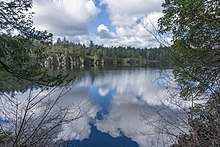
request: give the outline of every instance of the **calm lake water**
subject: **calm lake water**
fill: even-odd
[[[84,76],[75,84],[69,92],[65,94],[59,102],[59,105],[72,107],[76,106],[80,106],[80,113],[87,114],[80,118],[68,124],[61,126],[60,130],[55,140],[62,140],[64,146],[72,146],[76,147],[80,146],[87,147],[142,147],[167,146],[173,142],[173,138],[169,136],[167,131],[171,131],[174,133],[179,133],[178,125],[180,125],[180,118],[185,117],[183,113],[176,107],[172,105],[169,96],[169,91],[174,89],[175,86],[172,84],[172,70],[167,69],[167,70],[148,68],[134,68],[130,69],[100,70],[93,69],[85,72]],[[54,96],[60,92],[56,92],[50,96]],[[24,97],[23,93],[20,97]]]
[[[167,146],[172,143],[173,139],[164,132],[166,129],[179,131],[169,122],[173,122],[175,126],[178,122],[178,118],[182,114],[174,107],[169,106],[168,93],[168,89],[172,87],[170,78],[172,71],[170,70],[153,69],[145,68],[134,68],[136,69],[107,70],[88,72],[86,72],[85,76],[74,86],[72,90],[65,95],[62,101],[63,104],[69,104],[73,101],[78,101],[84,98],[88,98],[89,108],[92,104],[96,106],[96,108],[92,114],[76,121],[71,124],[63,126],[63,129],[58,136],[59,139],[66,140],[65,146],[106,147],[133,147],[140,146],[142,147]],[[178,116],[173,115],[173,113],[178,114]]]

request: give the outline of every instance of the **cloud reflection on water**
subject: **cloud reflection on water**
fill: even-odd
[[[82,113],[89,112],[88,114],[81,118],[67,124],[62,125],[58,134],[56,140],[62,139],[63,140],[78,140],[82,141],[89,138],[91,134],[91,122],[100,132],[107,133],[113,137],[125,136],[136,142],[141,146],[153,146],[160,145],[170,139],[160,134],[158,136],[158,129],[153,126],[165,126],[171,129],[173,127],[165,123],[158,110],[162,110],[168,112],[167,114],[172,111],[167,111],[164,104],[168,104],[168,107],[172,109],[167,100],[168,95],[166,88],[173,85],[168,85],[166,79],[160,79],[163,70],[153,69],[142,69],[126,70],[112,70],[100,71],[94,74],[89,72],[83,77],[81,81],[74,86],[58,103],[60,106],[72,108],[81,102],[86,102],[86,104],[82,106],[80,110]],[[52,97],[59,95],[59,90],[49,96]],[[68,118],[75,117],[75,113],[69,113]],[[172,117],[173,121],[178,123],[178,118]],[[25,97],[25,93],[24,95],[17,96],[22,102],[22,97]],[[171,74],[171,70],[165,70],[170,76]],[[165,118],[168,116],[162,113]],[[46,92],[41,94],[42,96],[46,94]],[[41,113],[39,109],[37,113]]]
[[[108,114],[104,116],[102,120],[97,120],[95,125],[99,131],[103,132],[107,132],[114,137],[118,137],[124,135],[139,143],[140,146],[153,146],[158,145],[158,135],[152,126],[146,124],[146,121],[158,121],[153,124],[159,126],[160,117],[156,110],[163,108],[163,102],[165,102],[168,95],[167,94],[166,86],[163,84],[158,84],[158,82],[162,83],[164,79],[159,79],[161,70],[144,70],[131,70],[125,71],[120,73],[114,72],[107,73],[104,77],[98,78],[94,80],[94,84],[96,84],[100,86],[105,85],[112,85],[109,87],[116,88],[116,93],[112,97],[110,109]],[[163,143],[162,136],[159,136],[160,141],[160,145]],[[145,116],[143,118],[143,112]],[[143,119],[147,117],[147,120]]]
[[[151,146],[160,145],[169,139],[159,134],[159,137],[154,127],[146,123],[155,121],[154,125],[158,125],[159,126],[162,121],[162,117],[158,114],[157,110],[162,109],[166,100],[168,96],[167,91],[167,84],[163,84],[165,83],[164,79],[160,79],[161,70],[151,69],[141,69],[137,70],[104,71],[104,74],[98,74],[92,77],[92,82],[85,83],[85,87],[87,86],[91,90],[89,95],[93,97],[91,100],[95,100],[100,105],[100,111],[106,108],[101,108],[102,107],[108,107],[108,113],[104,113],[102,119],[95,120],[94,124],[100,132],[109,133],[113,137],[118,137],[124,135],[130,138],[135,141],[141,146]],[[113,89],[116,91],[109,97],[109,92]],[[110,102],[105,103],[109,105],[102,105],[103,101],[109,101],[110,98]],[[170,74],[171,74],[171,71],[165,71]],[[99,93],[99,95],[94,95],[94,93]],[[89,75],[85,78],[88,79]],[[81,82],[80,85],[84,85]],[[160,139],[159,143],[157,139]]]

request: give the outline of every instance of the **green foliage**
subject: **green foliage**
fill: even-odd
[[[46,74],[42,68],[42,62],[45,61],[46,54],[45,53],[45,47],[52,43],[52,34],[46,32],[48,31],[38,31],[33,27],[32,14],[34,13],[29,13],[29,10],[32,6],[32,0],[6,0],[0,2],[0,71],[6,71],[19,80],[23,79],[28,80],[33,82],[37,82],[42,81],[43,76],[46,81]]]
[[[5,0],[0,2],[0,35],[5,34],[10,35],[14,34],[14,31],[18,31],[17,32],[16,34],[20,34],[18,35],[24,37],[31,39],[35,39],[40,40],[43,42],[52,41],[52,34],[48,34],[47,31],[37,31],[33,26],[33,22],[32,17],[33,13],[30,13],[28,12],[29,10],[32,6],[32,0]]]
[[[60,58],[64,55],[65,61],[70,61],[70,58],[77,64],[76,67],[80,66],[83,64],[85,66],[91,66],[98,65],[96,66],[105,65],[143,65],[141,66],[150,65],[151,63],[155,63],[157,64],[162,66],[160,67],[171,67],[170,60],[169,52],[170,48],[165,48],[161,47],[157,48],[152,48],[148,49],[148,48],[143,49],[131,47],[121,47],[123,46],[115,47],[105,47],[101,45],[95,45],[91,40],[89,48],[84,45],[72,43],[67,41],[66,45],[69,48],[65,48],[64,45],[65,43],[59,39],[58,39],[56,43],[48,48],[47,50],[47,54],[53,58],[50,63],[53,66],[58,66],[58,58]]]
[[[1,60],[5,65],[6,66],[7,64],[8,70],[13,70],[19,72],[23,71],[23,70],[27,69],[27,64],[29,64],[28,67],[30,68],[32,63],[35,67],[41,66],[39,64],[43,57],[44,57],[42,53],[43,49],[40,45],[40,43],[34,42],[26,38],[24,38],[20,36],[15,36],[1,35],[0,38],[0,45],[1,51],[0,56]]]
[[[172,57],[173,61],[175,78],[181,89],[181,96],[187,99],[209,98],[208,103],[194,106],[190,112],[189,122],[191,129],[189,134],[184,134],[179,137],[179,143],[174,146],[220,146],[219,137],[220,131],[219,127],[220,117],[219,113],[220,109],[219,105],[220,91],[220,39],[220,0],[196,0],[198,1],[190,0],[165,0],[163,4],[164,9],[163,11],[165,15],[159,20],[160,33],[164,34],[168,33],[173,35],[173,44]]]
[[[35,146],[34,143],[42,145],[42,142],[47,142],[51,137],[50,131],[64,123],[69,121],[64,120],[68,110],[58,106],[59,111],[55,112],[54,108],[60,97],[64,94],[64,90],[62,90],[57,98],[51,100],[47,95],[42,97],[38,96],[45,90],[49,90],[49,94],[55,90],[58,86],[67,88],[67,86],[71,80],[76,78],[79,73],[75,74],[71,74],[69,78],[66,72],[53,73],[44,68],[43,63],[48,55],[45,49],[50,47],[52,43],[52,34],[46,32],[48,31],[37,31],[33,26],[32,17],[32,13],[29,13],[29,10],[32,6],[32,0],[1,0],[0,3],[0,76],[1,114],[6,120],[3,124],[0,117],[0,146]],[[30,89],[29,95],[21,98],[24,100],[20,101],[14,97],[14,92],[25,92]],[[40,107],[44,109],[42,115],[36,114],[34,111]],[[31,90],[41,88],[40,92],[33,96]],[[68,48],[68,41],[63,40],[65,49]],[[54,120],[56,124],[52,124]],[[35,136],[39,133],[39,137]],[[26,142],[31,142],[31,145]],[[64,116],[60,115],[64,114]]]
[[[31,15],[26,16],[24,12],[29,10],[32,6],[32,1],[30,0],[14,0],[12,1],[6,0],[0,2],[0,24],[1,34],[3,31],[1,30],[5,30],[9,34],[14,33],[12,32],[16,29],[17,31],[18,29],[21,34],[26,36],[26,34],[30,31],[31,31],[32,20],[30,19]]]
[[[4,132],[1,128],[0,130],[0,144],[2,142],[6,142],[10,140],[11,135],[12,134],[8,132]]]
[[[202,146],[203,147],[207,147],[211,146],[212,147],[216,147],[220,145],[220,140],[219,142],[220,135],[219,131],[220,121],[220,108],[218,104],[220,103],[220,98],[212,97],[211,97],[209,101],[205,104],[197,104],[195,107],[191,108],[191,112],[193,112],[193,119],[189,118],[189,123],[191,127],[190,132],[189,134],[183,134],[178,137],[178,143],[173,145],[173,147],[180,147],[184,146],[189,147],[187,146],[194,147],[198,147]]]
[[[214,0],[211,1],[207,0],[203,1],[201,0],[195,1],[191,0],[187,1],[167,0],[163,3],[164,11],[165,15],[159,20],[160,30],[161,33],[169,33],[173,34],[173,40],[174,44],[173,57],[175,67],[175,71],[174,73],[183,90],[186,89],[185,91],[189,91],[190,87],[198,92],[202,93],[207,90],[215,90],[219,89],[218,83],[215,82],[220,77],[216,77],[220,71],[219,65],[220,59],[220,39],[220,28],[219,24],[220,20],[219,15],[220,17],[220,0]],[[183,96],[187,96],[188,92],[182,92]],[[217,89],[213,89],[213,87],[218,87]]]

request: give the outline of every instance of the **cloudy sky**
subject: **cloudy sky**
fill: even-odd
[[[97,44],[103,44],[106,46],[119,46],[152,47],[158,46],[158,44],[155,40],[153,36],[148,33],[145,29],[144,26],[149,29],[153,29],[152,24],[156,25],[158,18],[162,16],[162,9],[161,5],[163,0],[34,0],[33,12],[35,12],[34,19],[34,24],[37,29],[41,30],[45,30],[45,29],[54,34],[54,41],[58,37],[63,38],[64,36],[70,41],[88,44],[90,40]]]

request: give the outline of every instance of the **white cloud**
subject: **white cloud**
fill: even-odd
[[[89,45],[91,38],[92,37],[88,35],[90,34],[81,34],[77,35],[65,36],[67,40],[71,41],[71,42],[83,44]],[[56,41],[58,37],[62,39],[64,37],[62,36],[57,36],[53,37],[54,39],[54,41]]]
[[[39,29],[45,29],[52,33],[56,36],[72,36],[76,35],[87,34],[88,32],[88,25],[91,20],[99,13],[99,9],[97,8],[92,0],[51,0],[47,1],[41,0],[34,0],[33,10],[36,14],[34,16],[34,25]]]
[[[70,107],[70,111],[67,117],[70,119],[74,118],[75,117],[82,116],[80,118],[65,124],[61,125],[61,130],[58,134],[56,139],[54,140],[61,140],[59,139],[66,140],[82,140],[89,137],[89,136],[91,132],[91,125],[89,124],[91,120],[95,118],[97,111],[96,107],[88,100],[84,99],[83,101],[81,100],[80,102],[75,100],[75,98],[74,96],[75,103],[76,104],[80,105],[80,108],[76,110],[76,106],[78,105],[73,105],[73,107]],[[78,98],[80,99],[82,99],[82,97]],[[65,98],[67,98],[66,96]]]
[[[97,37],[101,38],[105,40],[109,39],[113,39],[115,37],[115,33],[109,31],[108,27],[106,25],[102,24],[100,24],[97,29],[97,33],[98,32],[96,37]],[[98,40],[97,42],[100,44]],[[105,44],[107,43],[102,43]]]
[[[179,132],[177,125],[183,123],[177,119],[181,118],[185,118],[185,115],[181,113],[177,114],[179,112],[173,109],[167,110],[167,107],[162,105],[149,105],[145,103],[135,100],[135,97],[131,95],[127,89],[126,93],[114,95],[111,102],[111,108],[109,111],[108,115],[105,115],[103,120],[97,120],[96,125],[97,129],[102,132],[107,133],[113,137],[118,137],[123,135],[138,143],[140,147],[153,146],[162,146],[164,142],[169,144],[170,138],[174,139],[163,131],[163,129],[167,129],[171,132],[177,135]],[[152,101],[158,96],[149,95],[148,99]],[[168,120],[173,122],[173,125],[169,124]]]
[[[108,27],[103,24],[100,24],[97,29],[98,32],[101,32],[103,30],[109,32],[109,31]]]
[[[129,46],[145,48],[146,47],[157,47],[160,45],[156,40],[153,35],[149,34],[144,27],[144,26],[148,29],[153,29],[153,26],[157,27],[157,21],[160,16],[162,16],[161,9],[162,0],[100,0],[100,5],[105,5],[109,14],[109,17],[111,24],[105,24],[101,23],[96,29],[98,33],[90,34],[88,29],[90,22],[96,20],[98,13],[102,13],[93,0],[47,0],[49,1],[41,0],[34,0],[33,11],[37,12],[34,16],[34,24],[37,28],[41,30],[46,30],[45,29],[54,34],[54,41],[59,37],[61,38],[65,36],[68,40],[79,43],[83,43],[88,45],[90,40],[92,40],[96,43],[101,45],[102,43],[106,46]],[[116,28],[114,32],[106,26],[110,25]]]
[[[117,2],[114,0],[100,0],[102,5],[106,5],[107,6],[107,10],[109,14],[111,23],[115,28],[117,32],[109,32],[115,34],[110,36],[112,38],[105,37],[98,35],[95,41],[99,43],[99,44],[103,44],[107,46],[131,46],[144,48],[145,47],[157,47],[160,45],[159,44],[156,40],[153,35],[148,32],[144,27],[145,27],[151,31],[155,28],[157,28],[157,23],[158,19],[162,16],[162,11],[161,13],[162,7],[161,8],[162,0],[117,0]]]
[[[117,0],[117,2],[114,0],[101,0],[101,3],[106,5],[108,6],[108,10],[110,14],[110,18],[113,25],[118,26],[131,26],[139,19],[143,17],[144,17],[152,12],[160,12],[161,10],[161,8],[162,0]]]
[[[164,15],[160,12],[152,12],[154,13],[149,13],[151,14],[147,15],[147,17],[143,18],[142,23],[143,21],[143,25],[149,30],[152,31],[156,29],[157,31],[158,29],[158,19]]]
[[[103,87],[105,86],[101,87],[98,89],[98,92],[101,97],[102,96],[106,96],[109,92],[110,89],[107,87]]]
[[[105,27],[100,25],[97,29],[98,30],[98,34],[95,39],[98,44],[103,44],[107,46],[129,46],[145,48],[146,47],[155,47],[159,46],[159,44],[156,40],[153,35],[148,32],[144,27],[144,24],[142,23],[140,24],[136,24],[132,26],[128,27],[118,26],[116,26],[116,32],[110,32],[107,27],[106,29]],[[146,26],[148,30],[152,29],[152,26],[148,25],[149,26]],[[144,21],[145,19],[141,20]]]
[[[166,96],[168,96],[166,89],[167,84],[161,84],[166,81],[159,80],[161,71],[157,70],[133,70],[129,71],[124,71],[119,74],[116,72],[110,72],[111,74],[107,73],[103,76],[95,79],[93,84],[102,86],[103,85],[110,85],[108,86],[117,89],[111,100],[111,105],[109,108],[109,113],[104,116],[102,120],[96,120],[96,126],[98,130],[104,133],[107,133],[113,137],[118,137],[123,135],[138,143],[140,147],[153,146],[162,146],[164,142],[169,141],[170,138],[167,134],[162,132],[162,129],[167,129],[171,131],[176,131],[172,133],[178,133],[177,127],[170,124],[165,120],[170,120],[177,123],[173,125],[177,125],[182,121],[178,122],[178,118],[183,117],[184,119],[184,115],[172,115],[176,112],[175,108],[169,111],[168,107],[163,105],[163,102],[166,102]],[[136,96],[140,96],[140,100],[137,99]],[[171,74],[170,71],[165,71]],[[159,116],[159,109],[161,113]]]

